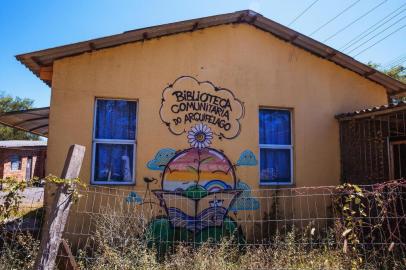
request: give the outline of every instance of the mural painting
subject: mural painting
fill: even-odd
[[[244,104],[238,100],[230,90],[217,87],[209,82],[201,82],[189,76],[183,76],[163,90],[160,114],[162,120],[173,134],[186,136],[191,148],[177,151],[171,148],[160,149],[152,159],[146,165],[151,171],[160,171],[160,188],[152,191],[164,211],[164,215],[154,218],[149,225],[148,232],[161,247],[165,249],[172,243],[185,240],[198,244],[208,240],[219,241],[223,236],[233,237],[239,242],[245,242],[244,236],[238,226],[237,222],[230,217],[229,213],[234,212],[255,210],[259,209],[259,201],[252,197],[250,186],[241,181],[237,181],[236,172],[237,167],[250,166],[257,166],[257,160],[253,152],[249,150],[243,151],[234,165],[222,151],[210,147],[214,138],[225,139],[235,139],[241,131],[240,121],[244,115]],[[163,247],[162,243],[169,243]]]
[[[209,147],[212,133],[210,128],[200,123],[191,129],[187,136],[192,147],[178,152],[166,165],[161,177],[161,189],[152,191],[159,200],[165,211],[165,216],[152,221],[150,225],[150,231],[158,243],[187,240],[191,242],[200,243],[209,239],[216,241],[220,240],[223,236],[235,236],[238,241],[244,241],[243,235],[239,233],[238,224],[228,216],[229,209],[238,199],[243,190],[238,190],[235,172],[235,167],[225,155],[220,151]]]
[[[236,200],[229,209],[235,213],[239,211],[246,210],[255,210],[259,209],[259,201],[255,198],[253,197],[251,193],[251,189],[249,185],[243,182],[239,181],[237,184],[236,189],[242,191],[241,193]]]
[[[238,160],[236,165],[239,166],[257,166],[258,162],[256,158],[254,153],[250,150],[247,150],[243,151]]]
[[[135,191],[131,191],[127,197],[126,199],[126,203],[131,204],[142,204],[143,202],[143,200]]]
[[[159,150],[157,154],[155,155],[154,159],[151,160],[147,163],[147,167],[151,170],[163,171],[164,170],[166,165],[170,160],[172,158],[173,158],[176,153],[176,150],[169,148],[166,148]]]
[[[214,134],[221,138],[233,139],[237,137],[241,130],[240,120],[244,117],[244,104],[234,96],[233,92],[228,89],[215,86],[213,83],[206,81],[200,81],[190,76],[182,76],[178,78],[163,91],[160,112],[161,119],[173,134],[178,135],[184,134],[189,131],[198,124],[201,123],[212,128]]]

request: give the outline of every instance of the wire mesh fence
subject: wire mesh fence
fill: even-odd
[[[315,187],[265,189],[252,190],[248,188],[233,190],[195,191],[188,193],[146,189],[142,190],[95,186],[91,186],[81,190],[81,196],[72,208],[63,236],[69,245],[69,252],[61,250],[58,264],[61,269],[71,269],[73,257],[77,267],[85,269],[163,269],[350,269],[406,269],[406,181],[400,180],[379,184],[359,186],[350,185]],[[1,267],[8,269],[5,265],[19,263],[22,268],[31,263],[38,245],[39,226],[22,226],[21,224],[39,224],[48,217],[41,208],[36,208],[32,213],[3,222],[1,236]],[[10,258],[21,258],[20,262],[13,262]]]

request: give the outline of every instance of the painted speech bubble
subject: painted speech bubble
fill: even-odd
[[[227,139],[233,139],[239,135],[241,128],[240,120],[244,115],[244,105],[240,100],[236,98],[231,90],[217,87],[212,83],[208,81],[200,81],[190,76],[182,76],[177,79],[163,91],[160,112],[161,119],[168,127],[171,132],[176,135],[180,135],[186,132],[198,123],[202,123],[210,127],[214,134]]]

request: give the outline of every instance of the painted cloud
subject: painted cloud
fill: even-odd
[[[151,170],[156,170],[163,171],[166,165],[175,154],[176,152],[176,150],[169,148],[163,148],[165,149],[160,149],[156,154],[154,158],[147,163],[147,167]]]
[[[133,192],[130,192],[126,199],[126,202],[129,203],[141,204],[143,200],[142,199],[136,192],[132,191]]]
[[[254,154],[251,150],[247,150],[243,151],[238,160],[237,163],[238,166],[255,166],[259,163],[258,162]]]
[[[243,191],[235,201],[229,210],[234,212],[242,210],[257,210],[259,207],[259,202],[256,198],[252,197],[251,190],[251,188],[245,183],[241,181],[237,183],[237,189],[243,190]]]

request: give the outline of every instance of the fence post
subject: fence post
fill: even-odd
[[[56,190],[55,195],[47,221],[44,225],[45,227],[42,234],[39,251],[33,269],[38,270],[52,270],[54,269],[59,247],[71,205],[72,205],[72,192],[66,184],[58,185]],[[61,176],[62,179],[69,179],[78,178],[84,156],[85,151],[85,147],[77,144],[70,146]]]

